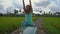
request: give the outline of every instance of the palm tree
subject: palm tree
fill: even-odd
[[[18,10],[14,9],[14,15],[16,16],[18,14]]]

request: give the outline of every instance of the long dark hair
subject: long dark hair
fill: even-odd
[[[25,13],[31,13],[33,11],[31,9],[33,8],[29,5],[28,4],[25,8]]]

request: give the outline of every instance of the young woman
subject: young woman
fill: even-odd
[[[22,22],[21,27],[22,34],[23,34],[23,30],[27,27],[33,27],[34,25],[32,19],[32,9],[31,2],[30,0],[30,5],[26,5],[28,6],[24,7],[25,19],[25,20],[26,21]],[[24,0],[23,1],[23,5],[25,6],[24,1]]]
[[[34,27],[32,19],[32,9],[30,5],[27,5],[25,9],[25,20],[26,21],[22,22],[21,26],[22,34],[23,34],[23,30],[27,27]]]
[[[32,15],[31,6],[29,5],[27,5],[25,9],[25,21],[21,24],[21,28],[24,29],[26,28],[24,27],[29,27],[27,26],[32,27],[33,26]]]

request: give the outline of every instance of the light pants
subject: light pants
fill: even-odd
[[[36,34],[37,27],[27,27],[23,32],[23,34]],[[22,34],[21,31],[20,34]]]

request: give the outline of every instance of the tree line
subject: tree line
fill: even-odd
[[[15,9],[14,8],[14,13],[8,12],[8,10],[6,14],[0,13],[0,16],[24,16],[24,12],[21,11],[21,8],[19,11]],[[44,13],[41,15],[42,14],[37,14],[33,13],[33,16],[54,16],[60,17],[60,12],[51,13],[53,12],[49,11],[49,13],[45,13],[45,10]],[[44,12],[42,10],[40,11],[38,12],[40,13]],[[17,14],[20,12],[22,12],[22,14]]]

